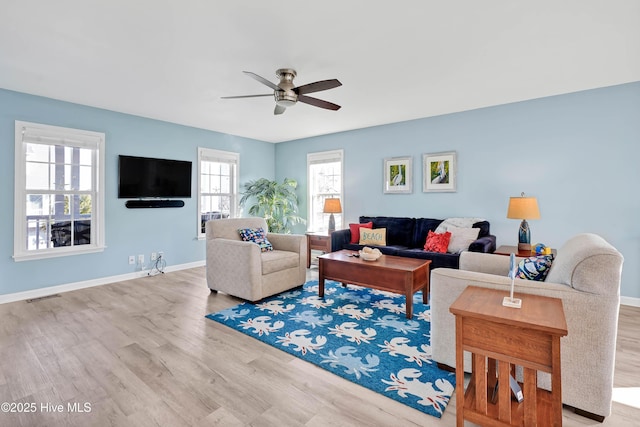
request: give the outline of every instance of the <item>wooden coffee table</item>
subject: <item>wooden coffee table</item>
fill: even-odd
[[[406,318],[412,318],[413,312],[413,296],[418,290],[423,290],[423,303],[428,304],[430,260],[415,259],[388,255],[382,255],[377,261],[368,261],[352,256],[357,251],[341,250],[319,256],[319,296],[324,298],[324,280],[329,279],[359,285],[364,287],[397,293],[406,295]]]

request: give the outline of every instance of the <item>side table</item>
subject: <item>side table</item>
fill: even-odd
[[[504,255],[508,256],[512,253],[519,257],[530,257],[535,255],[535,253],[528,250],[518,250],[518,246],[500,245],[493,253],[499,255]],[[557,254],[557,249],[552,249],[551,251],[555,258]]]
[[[306,232],[307,240],[307,268],[310,268],[311,264],[311,250],[316,250],[321,251],[326,253],[331,252],[331,239],[330,235],[326,233],[316,232]]]
[[[505,426],[562,426],[561,361],[560,338],[567,335],[567,327],[561,299],[525,294],[518,295],[522,300],[522,309],[501,306],[503,298],[509,294],[505,291],[469,286],[449,308],[456,318],[456,394],[457,426],[462,427],[465,419],[480,425]],[[515,373],[515,365],[523,367],[523,381],[520,385],[523,392],[523,402],[512,401],[510,379]],[[464,350],[472,353],[472,372],[468,388],[464,391]],[[551,392],[537,387],[537,371],[551,373]],[[497,392],[497,400],[494,405],[492,395]]]

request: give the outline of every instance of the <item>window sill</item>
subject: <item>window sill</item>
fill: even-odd
[[[15,254],[13,256],[14,261],[17,262],[46,259],[85,254],[103,252],[106,246],[92,246],[80,249],[74,248],[60,248]]]

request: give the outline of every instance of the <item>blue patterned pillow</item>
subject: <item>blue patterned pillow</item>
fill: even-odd
[[[267,238],[266,233],[262,227],[255,229],[252,228],[238,229],[239,234],[243,241],[249,241],[257,244],[260,248],[261,252],[272,251],[273,247]]]
[[[548,273],[552,263],[553,255],[540,255],[523,259],[518,265],[518,270],[516,274],[517,278],[540,281],[544,281]]]

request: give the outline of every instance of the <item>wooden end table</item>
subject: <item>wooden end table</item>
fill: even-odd
[[[331,237],[329,234],[320,232],[306,232],[307,242],[307,268],[310,268],[311,264],[311,250],[316,250],[321,251],[325,253],[331,252]]]
[[[422,299],[424,304],[428,304],[430,260],[417,259],[387,255],[382,255],[377,261],[366,261],[351,255],[358,252],[346,250],[335,251],[319,257],[319,296],[324,298],[324,279],[330,279],[345,283],[349,283],[371,288],[405,295],[406,317],[410,319],[413,314],[413,296],[417,291],[422,290]]]
[[[456,316],[456,394],[457,426],[462,427],[465,419],[480,425],[503,426],[562,426],[561,361],[560,338],[567,335],[567,327],[561,299],[525,294],[518,295],[522,300],[522,309],[502,306],[503,298],[509,294],[505,291],[469,286],[450,307],[450,312]],[[522,402],[512,401],[510,379],[514,374],[516,365],[523,367]],[[472,373],[468,388],[464,390],[464,350],[472,352]],[[551,373],[551,392],[537,387],[537,370]],[[492,395],[497,389],[497,401],[494,405],[491,401]]]
[[[504,255],[509,256],[512,252],[518,257],[524,257],[524,258],[533,256],[537,255],[535,253],[529,250],[519,250],[517,246],[501,245],[493,253],[499,255]],[[551,251],[555,258],[557,254],[557,249],[552,249]]]

